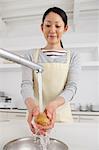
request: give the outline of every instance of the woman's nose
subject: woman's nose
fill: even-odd
[[[50,28],[50,32],[55,32],[56,30],[55,26],[53,24]]]

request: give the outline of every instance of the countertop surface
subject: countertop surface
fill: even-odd
[[[69,149],[70,150],[99,150],[99,123],[80,123],[76,122],[78,123],[65,124],[67,123],[56,123],[54,128],[52,130],[49,135],[51,137],[59,140],[63,142],[68,145]],[[8,142],[15,139],[24,137],[33,136],[26,121],[24,120],[14,120],[14,119],[10,121],[0,122],[0,150],[2,150],[4,145]]]
[[[99,116],[99,112],[96,112],[92,111],[94,112],[90,111],[72,111],[72,114],[75,115],[88,115]],[[0,112],[5,112],[14,113],[12,112],[17,113],[26,113],[28,111],[25,109],[0,109]]]

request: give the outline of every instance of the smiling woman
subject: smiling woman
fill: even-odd
[[[72,118],[71,111],[69,103],[73,98],[77,90],[78,83],[79,77],[78,79],[79,71],[79,59],[78,55],[75,51],[71,51],[67,49],[64,48],[61,40],[63,35],[67,30],[68,29],[67,18],[65,11],[60,8],[56,7],[52,7],[47,10],[44,14],[42,19],[41,28],[43,34],[46,40],[46,45],[42,48],[38,49],[34,49],[28,52],[27,53],[25,57],[29,60],[37,63],[42,65],[44,69],[42,76],[43,81],[42,85],[43,105],[43,109],[46,116],[50,121],[50,125],[46,127],[42,126],[45,132],[49,129],[54,127],[55,121],[64,122],[71,122]],[[22,72],[22,85],[21,83],[22,90],[21,90],[23,97],[25,103],[28,109],[28,121],[30,128],[33,133],[35,133],[35,128],[32,123],[32,119],[39,115],[40,111],[38,104],[39,97],[38,92],[39,94],[38,81],[38,76],[36,72],[26,67],[23,67]]]

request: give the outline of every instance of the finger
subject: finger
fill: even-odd
[[[28,122],[30,125],[33,117],[32,112],[31,113],[29,111],[27,122],[28,120]]]
[[[33,114],[33,116],[37,116],[40,112],[39,107],[38,106],[34,108],[32,112]]]
[[[30,124],[30,129],[34,135],[36,132],[36,130],[32,124]]]
[[[44,110],[46,111],[44,111],[47,117],[51,120],[52,116],[52,113],[46,109]]]
[[[48,128],[49,130],[49,127],[47,126],[43,126],[39,124],[36,124],[36,128],[40,129],[38,130],[43,130],[45,133]]]
[[[46,133],[46,130],[42,129],[36,129],[35,132],[36,133],[32,132],[37,135],[44,135],[45,137]]]
[[[32,111],[31,113],[30,111],[28,117],[27,121],[29,125],[30,129],[33,133],[34,135],[35,133],[35,129],[32,123],[31,123],[33,119]]]
[[[54,111],[53,116],[52,122],[51,125],[52,123],[52,128],[53,128],[55,123],[56,117],[56,113]]]
[[[42,129],[43,130],[39,130],[39,134],[42,135],[46,136],[44,135],[46,135],[46,131]]]
[[[45,127],[41,125],[36,123],[35,125],[37,126],[35,127],[41,130]]]
[[[52,117],[50,125],[46,126],[44,126],[44,129],[49,130],[47,129],[52,129],[54,126],[56,117],[56,113],[54,112]]]

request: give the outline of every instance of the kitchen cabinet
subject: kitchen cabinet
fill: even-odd
[[[85,112],[77,111],[73,111],[72,113],[74,121],[75,122],[85,122],[88,123],[86,122],[93,123],[94,122],[99,123],[99,112]]]
[[[95,116],[83,115],[73,115],[73,118],[74,122],[91,122],[89,123],[97,122],[98,124],[99,120],[99,116]]]
[[[21,120],[25,120],[26,118],[26,114],[22,113],[8,113],[8,117],[9,121],[11,119]]]
[[[99,122],[99,116],[80,116],[80,117],[79,121],[82,122]]]
[[[1,113],[0,111],[0,122],[7,121],[9,120],[7,120],[8,118],[7,113]]]
[[[26,110],[25,112],[15,111],[7,110],[9,111],[5,110],[7,111],[0,111],[0,122],[14,120],[26,120]]]

